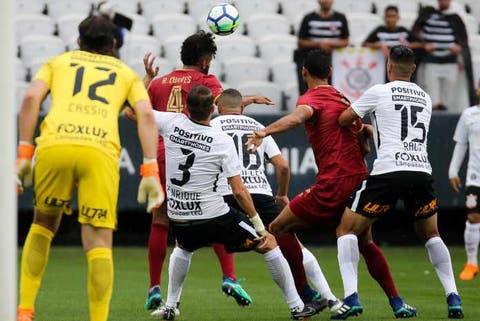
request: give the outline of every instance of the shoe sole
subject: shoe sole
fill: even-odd
[[[395,318],[412,318],[417,316],[417,315],[415,312],[414,314],[408,313],[403,313],[396,315],[394,313]]]
[[[363,313],[363,307],[359,306],[352,306],[350,310],[345,313],[341,315],[335,315],[331,316],[331,319],[338,320],[345,320],[349,317],[354,316],[358,316]]]
[[[448,313],[448,318],[451,319],[463,319],[464,317],[463,311],[460,309],[455,307],[451,308],[449,306]]]
[[[228,285],[222,285],[222,290],[225,295],[233,297],[236,301],[238,305],[242,306],[243,307],[248,306],[252,303],[250,301],[239,294],[238,294],[232,286]]]

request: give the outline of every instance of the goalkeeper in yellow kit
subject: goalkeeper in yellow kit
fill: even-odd
[[[134,108],[138,121],[138,133],[144,154],[138,198],[139,202],[145,202],[148,195],[147,212],[163,203],[164,195],[160,185],[156,157],[158,135],[148,95],[140,78],[128,67],[113,56],[115,26],[108,19],[98,16],[92,16],[79,23],[79,50],[68,52],[53,58],[42,66],[25,95],[19,115],[19,141],[17,163],[17,171],[21,190],[32,183],[32,158],[35,149],[33,141],[41,103],[50,91],[52,99],[51,109],[40,126],[40,136],[36,138],[36,146],[33,178],[35,198],[34,218],[23,248],[20,277],[20,298],[17,321],[31,321],[34,317],[34,304],[48,260],[51,241],[59,226],[63,214],[71,214],[70,203],[73,192],[77,190],[82,243],[88,261],[88,293],[91,321],[107,321],[113,282],[112,233],[116,226],[116,211],[119,182],[119,162],[120,146],[118,128],[118,117],[126,101]]]

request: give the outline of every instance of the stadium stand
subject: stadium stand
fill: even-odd
[[[65,45],[62,40],[58,37],[49,35],[34,35],[30,36],[25,36],[20,42],[20,56],[25,65],[28,67],[36,60],[43,60],[45,61],[51,57],[59,54],[65,51]]]
[[[129,34],[126,38],[125,44],[120,50],[120,57],[125,61],[130,61],[137,60],[142,61],[143,58],[146,52],[152,52],[152,55],[159,56],[161,52],[160,45],[157,39],[152,36],[145,35],[141,34]]]
[[[243,35],[235,35],[237,34],[226,37],[220,37],[216,40],[217,46],[217,50],[216,59],[221,62],[225,61],[235,56],[240,57],[246,56],[247,57],[252,57],[256,56],[257,52],[257,47],[254,41],[250,37]]]
[[[53,19],[57,19],[61,16],[74,13],[81,14],[87,16],[92,8],[92,1],[88,0],[73,0],[75,1],[67,0],[47,0],[47,7],[48,13]]]
[[[383,24],[382,19],[377,15],[369,13],[350,13],[346,14],[349,27],[350,37],[350,43],[356,46],[360,46],[365,39],[369,32],[379,25]],[[368,32],[366,33],[366,29]]]
[[[270,61],[270,67],[272,75],[272,79],[275,84],[281,89],[285,89],[285,86],[290,84],[294,82],[298,88],[296,72],[296,65],[291,59],[287,60],[278,59],[274,59]]]
[[[55,31],[55,24],[53,20],[49,17],[41,14],[20,14],[15,17],[15,37],[17,41],[21,41],[25,36],[40,35],[53,35]]]
[[[223,62],[224,70],[228,72],[226,72],[225,77],[225,81],[234,87],[245,81],[263,81],[267,82],[269,79],[269,69],[267,65],[263,60],[259,58],[249,57],[233,57]]]
[[[139,5],[137,1],[131,0],[116,0],[117,8],[116,8],[118,11],[129,15],[134,14],[138,14],[139,12]]]
[[[254,40],[258,40],[266,35],[276,34],[283,35],[287,35],[291,33],[291,26],[288,20],[283,16],[279,14],[255,14],[244,19],[247,25],[247,29],[248,35],[254,39]]]
[[[282,111],[282,92],[277,86],[270,82],[266,81],[257,81],[251,80],[239,84],[236,87],[241,93],[246,94],[261,94],[270,97],[275,104],[274,106],[270,106],[254,104],[248,106],[248,107],[245,111],[245,115],[269,115],[283,112]]]
[[[17,13],[26,14],[42,14],[45,9],[45,1],[39,0],[17,0],[15,1],[16,7],[16,11]]]
[[[130,32],[132,34],[136,34],[149,35],[151,31],[151,25],[149,21],[143,16],[136,14],[130,14],[127,16],[133,20],[132,29]]]
[[[27,70],[24,65],[21,59],[17,58],[16,58],[15,62],[16,78],[15,80],[18,81],[26,81],[27,79]]]
[[[58,18],[57,23],[58,34],[61,39],[66,43],[74,37],[78,37],[78,25],[86,16],[82,14],[68,14],[62,16]]]
[[[142,13],[147,19],[151,19],[155,16],[159,14],[180,14],[184,13],[185,9],[185,4],[183,1],[161,0],[142,0]]]
[[[156,15],[152,18],[152,23],[153,35],[160,41],[165,40],[168,36],[172,35],[187,36],[197,31],[197,25],[192,17],[188,15],[181,13],[164,13]]]
[[[251,0],[247,1],[236,1],[235,4],[238,10],[241,17],[249,17],[256,14],[260,13],[265,14],[274,14],[278,13],[279,9],[279,4],[277,0]]]
[[[292,53],[297,47],[297,37],[292,35],[275,34],[261,37],[258,42],[260,57],[267,62],[277,59],[288,60],[293,61],[293,57]]]

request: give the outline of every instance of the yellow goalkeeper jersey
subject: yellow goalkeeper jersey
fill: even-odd
[[[113,57],[78,50],[64,53],[51,59],[42,66],[33,79],[45,82],[50,90],[51,98],[51,107],[40,127],[40,136],[36,139],[37,148],[41,148],[60,144],[93,146],[116,158],[119,158],[120,146],[118,127],[118,115],[127,101],[132,106],[141,100],[149,100],[144,84],[138,75],[121,61]]]

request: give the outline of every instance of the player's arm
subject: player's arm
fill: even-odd
[[[245,107],[251,104],[257,104],[274,105],[275,103],[268,97],[260,95],[242,95],[242,105]]]
[[[458,173],[462,164],[468,148],[467,144],[459,143],[457,142],[454,149],[449,167],[448,176],[449,174],[449,182],[452,188],[455,192],[459,193],[462,186],[462,183]]]
[[[143,60],[146,74],[143,78],[143,82],[146,88],[150,87],[149,86],[151,81],[157,76],[159,71],[159,67],[154,65],[156,58],[157,57],[153,56],[151,52],[147,52],[144,57]]]
[[[361,117],[351,108],[353,107],[349,107],[341,113],[337,120],[340,126],[342,127],[349,126],[359,119]]]
[[[260,130],[255,132],[248,136],[249,140],[245,143],[251,150],[255,151],[258,146],[262,143],[263,138],[273,134],[283,132],[298,126],[304,123],[313,116],[313,110],[310,106],[306,105],[299,105],[293,112],[285,116],[273,123]]]
[[[44,81],[40,80],[34,80],[31,84],[27,89],[22,102],[21,108],[19,112],[19,121],[18,125],[19,129],[19,140],[27,143],[33,144],[35,130],[39,116],[41,104],[47,95],[49,91],[48,85]]]
[[[276,198],[277,203],[279,204],[281,208],[285,207],[289,203],[288,194],[288,189],[290,178],[290,169],[287,162],[283,156],[280,154],[275,156],[270,159],[270,163],[275,167],[275,171],[278,188]]]

